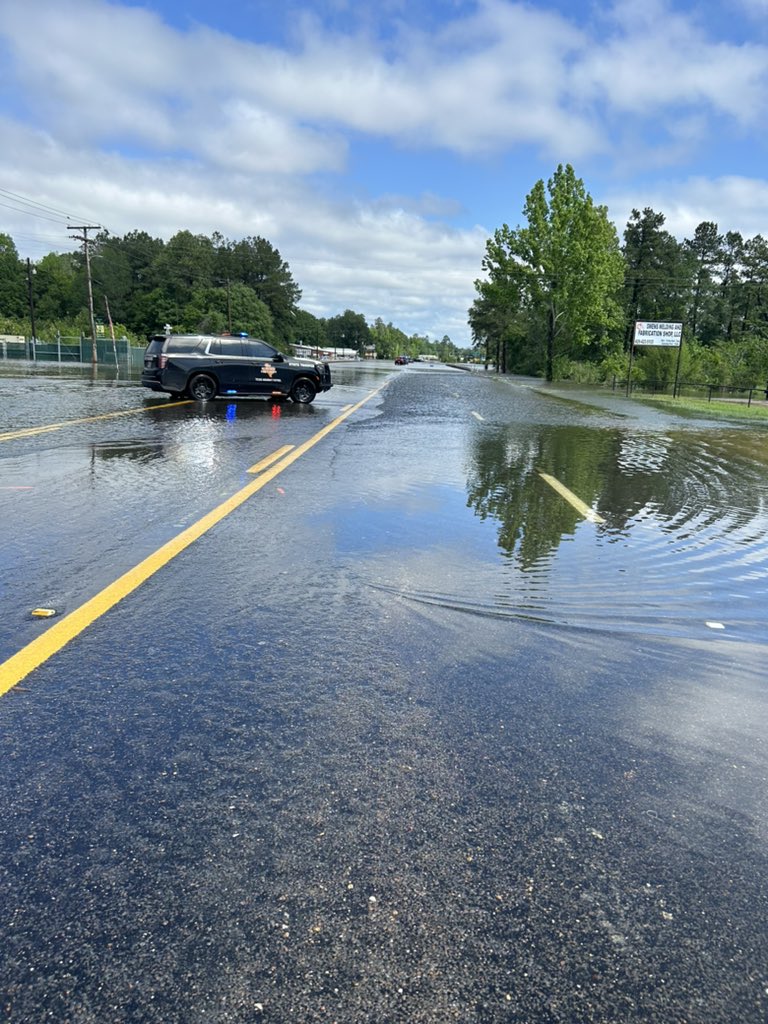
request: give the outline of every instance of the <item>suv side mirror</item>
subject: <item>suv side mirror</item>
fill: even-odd
[[[273,362],[283,362],[284,360],[284,356],[277,352],[273,358]]]

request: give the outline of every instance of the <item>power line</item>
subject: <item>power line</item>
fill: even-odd
[[[39,213],[33,213],[27,210],[20,209],[19,207],[13,206],[0,202],[0,206],[16,213],[22,213],[40,219],[59,224],[63,224],[67,222],[60,218],[49,217]]]
[[[36,234],[14,231],[13,236],[14,240],[18,241],[31,242],[46,244],[60,242],[62,238],[61,233],[54,235]]]
[[[0,196],[15,204],[11,206],[1,202],[0,205],[15,212],[61,224],[67,223],[77,216],[61,209],[38,201],[31,198],[4,188],[0,187]]]
[[[18,194],[6,189],[0,188],[0,194],[8,198],[15,200],[27,206],[36,207],[51,213],[55,213],[67,219],[71,219],[69,214],[59,209]],[[22,213],[27,211],[18,211]]]

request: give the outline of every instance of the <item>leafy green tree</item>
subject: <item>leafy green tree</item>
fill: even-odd
[[[520,268],[518,262],[508,245],[508,236],[504,229],[498,229],[487,243],[482,266],[487,275],[487,280],[475,280],[475,287],[479,294],[469,312],[469,321],[475,344],[484,346],[486,364],[492,361],[498,372],[505,373],[510,368],[508,358],[511,349],[511,368],[519,372],[526,372],[523,350],[530,347],[524,344],[529,335],[527,326],[521,326],[529,313],[522,299]]]
[[[357,350],[360,355],[364,354],[365,346],[371,343],[371,332],[364,315],[347,309],[344,313],[328,319],[326,325],[326,332],[330,345],[337,347],[343,347]]]
[[[241,330],[246,331],[251,337],[259,338],[284,349],[286,344],[283,338],[279,336],[275,329],[273,316],[269,307],[250,286],[237,282],[231,286],[229,298],[233,327],[234,331]]]
[[[742,286],[738,306],[739,335],[751,335],[761,338],[768,338],[768,241],[760,234],[744,242],[743,253]]]
[[[280,254],[268,241],[260,237],[249,237],[235,243],[226,243],[224,256],[219,266],[227,271],[227,276],[233,281],[238,281],[252,288],[259,299],[267,305],[272,316],[276,337],[283,342],[294,341],[296,308],[302,292],[293,278],[289,267]]]
[[[386,323],[379,317],[375,321],[373,326],[370,330],[371,343],[375,345],[377,358],[391,360],[402,354],[412,355],[410,348],[410,342],[406,334],[390,322]]]
[[[97,240],[91,262],[94,306],[97,312],[104,315],[108,303],[112,319],[126,319],[129,313],[130,297],[133,287],[133,278],[132,269],[128,255],[123,249],[118,239],[112,239],[105,231]]]
[[[36,273],[34,277],[34,300],[37,319],[41,326],[46,323],[60,324],[75,318],[82,306],[76,286],[77,269],[73,253],[49,253],[36,264]]]
[[[528,195],[524,208],[527,226],[512,230],[506,224],[496,232],[486,248],[485,265],[495,290],[479,289],[489,305],[508,305],[515,293],[528,314],[528,336],[533,339],[544,337],[544,350],[540,356],[548,381],[553,379],[556,352],[568,356],[579,353],[597,355],[611,344],[611,332],[621,327],[622,319],[618,298],[624,275],[624,263],[614,226],[609,221],[605,207],[595,205],[570,165],[560,165],[546,185],[540,179]]]
[[[224,333],[228,331],[231,317],[233,332],[244,331],[251,335],[272,343],[275,339],[271,313],[265,303],[261,301],[250,287],[236,282],[230,288],[200,288],[194,290],[181,315],[181,328],[190,332],[211,333]]]
[[[554,359],[558,340],[564,337],[566,354],[571,355],[592,345],[598,348],[605,340],[605,330],[619,326],[621,319],[616,297],[624,276],[624,262],[619,249],[615,228],[608,219],[606,207],[596,207],[570,165],[560,166],[547,184],[547,195],[541,180],[528,196],[524,211],[529,224],[519,232],[518,254],[525,268],[525,282],[532,300],[532,307],[546,318],[546,379],[552,381]]]
[[[690,280],[681,245],[670,233],[663,229],[665,216],[646,207],[641,213],[634,208],[624,232],[623,252],[626,268],[623,304],[626,319],[625,346],[628,350],[636,320],[681,320],[684,316]]]
[[[26,266],[20,259],[13,239],[8,234],[0,234],[0,316],[11,318],[19,318],[25,316],[28,308]]]
[[[434,353],[435,347],[427,335],[423,336],[414,334],[409,337],[405,353],[413,357],[415,357],[422,353]]]
[[[294,328],[292,339],[296,342],[314,346],[323,346],[326,342],[325,323],[323,319],[316,317],[308,311],[301,309],[296,309],[293,322]]]
[[[688,318],[691,335],[711,343],[715,334],[710,328],[712,300],[716,289],[715,280],[722,261],[723,238],[718,232],[718,225],[712,222],[702,222],[696,228],[693,239],[685,239],[684,249],[688,257],[691,270],[690,303]]]
[[[742,285],[742,270],[744,251],[744,241],[740,232],[729,232],[724,235],[721,253],[721,274],[716,302],[717,328],[719,337],[730,341],[734,335],[734,326],[736,310]]]
[[[130,327],[139,335],[144,337],[161,331],[167,322],[175,330],[181,330],[184,316],[183,307],[171,299],[162,288],[157,287],[149,291],[142,291],[133,295],[131,303],[131,310]]]
[[[435,345],[436,354],[441,361],[446,362],[456,362],[458,359],[458,349],[447,334]]]
[[[152,289],[154,278],[152,266],[158,260],[166,245],[161,240],[153,238],[145,232],[133,231],[122,237],[103,232],[97,236],[91,263],[95,304],[100,308],[105,296],[108,300],[113,320],[131,324],[134,319],[133,302]]]
[[[490,283],[475,281],[475,286],[481,294],[474,300],[468,312],[468,321],[472,336],[474,347],[482,350],[486,367],[493,362],[498,369],[500,363],[499,354],[502,343],[504,323],[503,317],[500,313],[499,305],[495,302]]]
[[[171,300],[181,307],[191,300],[194,289],[212,285],[215,256],[212,240],[206,236],[193,234],[186,229],[175,234],[153,260],[150,270],[150,278],[167,296]]]

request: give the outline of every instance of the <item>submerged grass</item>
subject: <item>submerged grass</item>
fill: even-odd
[[[695,415],[703,414],[708,418],[736,420],[762,421],[768,423],[768,402],[754,402],[748,406],[745,400],[714,399],[710,401],[682,396],[674,397],[667,395],[639,395],[635,393],[632,397],[637,401],[654,405],[662,405],[680,413]]]

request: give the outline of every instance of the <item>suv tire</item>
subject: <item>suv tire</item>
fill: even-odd
[[[307,378],[300,378],[293,383],[290,395],[292,400],[300,404],[308,404],[312,402],[316,395],[316,390],[312,381]]]
[[[213,378],[205,374],[196,374],[189,382],[186,392],[194,399],[198,401],[206,401],[214,398],[217,393],[217,384]]]

